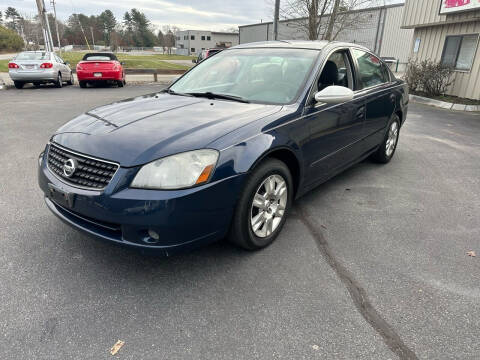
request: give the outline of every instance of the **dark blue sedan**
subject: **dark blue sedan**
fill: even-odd
[[[66,223],[93,236],[116,243],[167,254],[225,238],[246,249],[259,249],[271,244],[281,231],[294,199],[361,160],[370,157],[381,163],[388,163],[395,153],[400,129],[407,115],[408,93],[405,84],[396,78],[382,61],[367,49],[354,44],[331,42],[282,41],[247,44],[231,48],[201,62],[164,91],[96,108],[68,122],[55,133],[40,158],[39,181],[48,208]]]

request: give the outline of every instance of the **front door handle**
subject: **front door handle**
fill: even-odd
[[[363,120],[365,116],[365,106],[363,106],[359,108],[356,114],[356,119],[359,120]]]

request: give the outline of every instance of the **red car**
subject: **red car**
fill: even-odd
[[[80,62],[76,65],[76,71],[79,83],[81,88],[86,88],[87,84],[91,84],[99,82],[115,82],[119,87],[123,87],[126,83],[125,78],[125,73],[123,67],[123,63],[119,62],[116,56],[111,53],[87,53]]]

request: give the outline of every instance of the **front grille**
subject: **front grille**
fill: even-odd
[[[97,159],[92,158],[76,153],[70,151],[50,143],[48,151],[48,168],[56,175],[62,179],[62,180],[75,186],[85,187],[100,190],[106,187],[113,177],[118,168],[117,164],[112,163]],[[76,167],[74,173],[69,177],[64,174],[64,165],[69,159],[76,160]]]

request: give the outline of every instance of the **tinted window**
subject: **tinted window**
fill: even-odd
[[[50,54],[47,52],[24,52],[19,54],[14,58],[17,60],[50,60]]]
[[[223,51],[201,62],[172,86],[171,90],[179,93],[202,92],[212,92],[237,96],[253,102],[284,104],[293,102],[304,88],[306,78],[311,72],[314,63],[318,55],[318,51],[312,50],[282,49],[237,49]]]
[[[356,49],[352,49],[352,53],[357,62],[358,66],[358,76],[361,88],[366,88],[374,86],[391,81],[390,80],[389,73],[385,66],[380,59],[373,55],[369,53]]]

